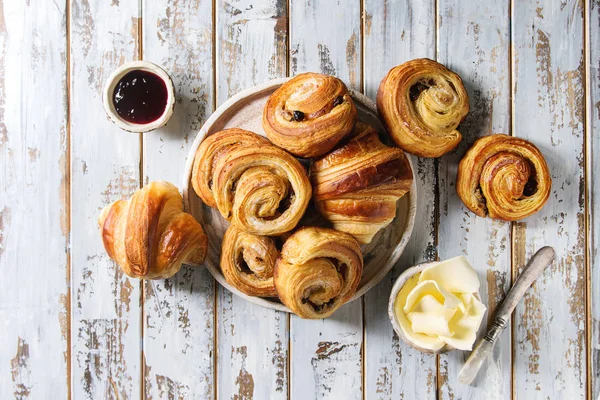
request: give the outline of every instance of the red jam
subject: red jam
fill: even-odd
[[[162,78],[152,72],[141,70],[134,70],[126,74],[120,79],[115,88],[113,95],[113,103],[117,113],[121,118],[128,122],[136,124],[145,124],[153,122],[160,118],[163,114],[167,105],[168,95],[166,84]]]

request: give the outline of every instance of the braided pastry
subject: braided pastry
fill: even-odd
[[[460,77],[443,65],[428,59],[416,59],[392,68],[380,84],[377,96],[377,108],[392,139],[405,151],[423,157],[438,157],[454,149],[463,138],[456,129],[466,116],[469,110],[469,99]]]
[[[321,158],[313,162],[310,175],[312,183],[316,207],[323,216],[332,223],[335,229],[351,234],[362,244],[370,243],[374,235],[392,221],[396,214],[396,201],[411,189],[413,179],[412,170],[404,153],[401,149],[386,146],[381,142],[375,129],[359,121],[355,128],[353,136],[348,142]]]
[[[208,205],[218,209],[222,216],[240,229],[252,234],[273,236],[292,230],[301,218],[309,203],[312,191],[305,169],[293,156],[251,132],[237,129],[235,134],[230,130],[222,131],[208,137],[199,147],[196,153],[192,178],[198,188],[196,192]],[[231,138],[239,134],[238,142],[234,143]],[[210,189],[211,197],[206,193],[206,189]]]
[[[207,239],[200,224],[190,215],[183,211],[182,198],[177,188],[168,182],[154,182],[135,192],[130,200],[119,200],[103,209],[98,220],[105,249],[111,259],[115,260],[122,270],[130,277],[150,279],[168,278],[175,274],[184,262],[194,265],[199,265],[203,263],[207,248]]]
[[[344,83],[340,80],[334,77],[317,73],[303,73],[287,81],[270,96],[263,111],[263,127],[269,139],[276,145],[300,157],[314,157],[324,154],[330,150],[347,134],[351,132],[357,117],[357,111],[350,95]]]
[[[221,270],[227,282],[242,292],[250,296],[271,297],[277,297],[273,283],[273,274],[275,263],[279,253],[273,238],[246,233],[238,229],[234,225],[230,225],[223,238],[221,253]]]
[[[543,156],[536,146],[525,140],[502,134],[495,134],[478,139],[465,155],[459,164],[457,180],[457,193],[465,205],[473,212],[479,216],[509,221],[516,221],[533,214],[541,209],[549,197],[551,188],[551,178],[548,167]]]
[[[276,263],[274,274],[274,283],[279,299],[297,315],[303,318],[326,318],[353,296],[359,284],[362,275],[363,261],[359,245],[353,237],[345,233],[323,228],[310,227],[298,229],[284,244],[281,254]]]

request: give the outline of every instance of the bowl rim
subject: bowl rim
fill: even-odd
[[[174,86],[172,80],[166,71],[159,66],[151,62],[143,60],[139,60],[126,63],[114,70],[107,80],[103,89],[102,101],[105,112],[111,121],[121,129],[133,133],[142,133],[154,130],[166,124],[173,113],[175,103]],[[139,70],[151,72],[159,76],[165,83],[167,90],[167,101],[163,114],[157,119],[151,122],[144,124],[137,124],[129,122],[120,117],[117,112],[111,99],[115,88],[121,78],[126,74],[134,70]]]
[[[294,77],[285,77],[271,80],[262,84],[243,90],[230,98],[218,107],[202,126],[195,138],[189,151],[183,176],[182,191],[185,211],[189,212],[190,208],[189,196],[193,190],[190,183],[195,154],[200,144],[207,135],[207,133],[226,111],[233,107],[238,103],[244,101],[249,97],[256,96],[265,91],[281,85]],[[410,191],[406,194],[409,198],[409,208],[405,228],[398,245],[394,249],[390,260],[387,265],[378,272],[356,292],[347,303],[351,302],[359,298],[376,285],[390,272],[397,263],[405,248],[412,234],[416,217],[417,199],[416,177],[411,155],[405,152],[413,174],[413,180]],[[221,271],[207,263],[203,264],[220,284],[236,295],[252,303],[265,307],[291,313],[293,312],[284,304],[261,297],[249,296],[227,283]],[[367,96],[349,88],[350,95],[376,116],[378,116],[375,102]]]

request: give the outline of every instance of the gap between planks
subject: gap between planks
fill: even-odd
[[[215,279],[213,286],[213,351],[212,355],[213,377],[213,399],[218,400],[218,319],[218,284]],[[213,112],[216,111],[217,105],[217,73],[216,69],[217,61],[217,42],[216,38],[217,32],[217,0],[212,0],[212,50],[212,77],[213,95],[212,108]]]
[[[591,129],[591,117],[590,113],[591,103],[591,84],[590,80],[591,68],[590,39],[589,31],[591,7],[590,0],[584,0],[583,5],[583,24],[584,80],[584,146],[583,150],[584,154],[583,160],[584,166],[584,227],[585,231],[584,244],[585,250],[584,255],[585,259],[584,264],[585,294],[585,335],[586,351],[585,355],[586,381],[586,398],[591,399],[593,393],[592,380],[593,376],[592,372],[592,301],[591,272],[591,254],[592,250],[590,247],[591,241],[590,218],[591,208],[589,190],[589,181],[592,171],[591,152],[590,152],[592,136]]]
[[[71,283],[71,190],[72,172],[71,163],[71,62],[71,0],[66,0],[65,23],[66,27],[66,78],[66,106],[67,110],[66,115],[66,162],[63,173],[65,177],[66,212],[67,242],[66,269],[66,277],[68,290],[66,303],[67,313],[67,351],[66,370],[67,381],[68,399],[72,400],[72,378],[71,374],[72,360],[72,337],[71,327],[72,293],[73,289]]]

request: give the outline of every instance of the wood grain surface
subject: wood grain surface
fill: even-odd
[[[562,4],[551,1],[533,2],[516,3],[513,15],[513,107],[513,135],[533,141],[541,150],[551,170],[553,186],[549,201],[539,213],[515,225],[513,235],[513,266],[515,275],[536,250],[543,245],[552,245],[557,251],[556,260],[536,283],[515,311],[514,342],[514,388],[520,399],[545,398],[550,397],[583,398],[586,390],[585,291],[585,257],[584,94],[583,3],[574,1]]]
[[[67,73],[67,12],[65,4],[56,5],[43,1],[0,3],[0,270],[2,274],[0,287],[0,398],[7,399],[43,398],[49,390],[58,398],[65,398],[69,392],[69,365],[71,358],[69,320],[69,187]]]
[[[600,140],[600,1],[592,0],[459,1],[455,0],[133,0],[0,0],[0,272],[0,398],[34,399],[50,397],[84,399],[426,399],[600,399],[600,256],[599,156]],[[113,201],[130,195],[144,183],[163,178],[181,187],[186,156],[197,131],[215,107],[243,89],[279,77],[312,70],[337,75],[351,87],[374,98],[380,80],[391,67],[418,56],[437,59],[462,75],[471,100],[471,112],[459,129],[465,138],[457,150],[437,160],[415,159],[419,198],[418,215],[412,240],[397,266],[379,285],[326,320],[307,321],[246,302],[218,286],[204,268],[185,267],[172,279],[143,283],[126,277],[105,254],[95,221],[101,209]],[[530,256],[542,245],[553,245],[558,257],[526,295],[473,387],[459,384],[456,376],[469,352],[455,352],[437,357],[418,353],[399,340],[387,318],[387,302],[393,279],[409,266],[422,261],[464,254],[476,269],[482,283],[481,296],[488,307],[487,321]],[[512,225],[473,216],[455,195],[456,167],[462,155],[478,136],[504,132],[533,141],[546,156],[554,184],[548,204],[537,214]],[[160,64],[173,78],[177,97],[174,116],[166,126],[145,136],[123,132],[108,120],[102,109],[101,91],[107,77],[118,65],[140,58]]]
[[[214,99],[212,39],[213,35],[212,4],[211,0],[190,0],[168,1],[144,0],[142,4],[142,18],[141,23],[143,58],[159,65],[169,73],[174,83],[176,99],[174,114],[165,127],[144,135],[142,175],[145,183],[156,180],[166,180],[180,185],[186,158],[193,139],[203,123],[213,111]],[[143,352],[143,378],[145,394],[148,399],[210,398],[214,392],[213,356],[214,352],[214,281],[204,268],[184,266],[180,272],[172,278],[162,281],[149,281],[144,283]]]
[[[438,60],[459,74],[462,78],[470,98],[470,110],[466,120],[458,127],[464,138],[455,151],[442,157],[439,162],[439,215],[438,238],[440,260],[464,254],[478,273],[481,282],[480,295],[488,310],[484,321],[491,324],[494,310],[503,298],[511,283],[510,236],[510,223],[477,217],[464,206],[457,194],[455,185],[458,164],[466,151],[478,137],[495,133],[510,133],[511,110],[510,105],[509,8],[506,0],[466,3],[454,0],[440,0],[438,12]],[[441,355],[439,361],[440,397],[444,399],[467,398],[505,399],[511,396],[511,350],[510,327],[502,333],[492,355],[471,386],[458,383],[458,374],[467,356],[468,352],[454,352]],[[481,335],[485,332],[487,324],[482,323],[480,329]]]
[[[130,196],[140,186],[140,135],[123,132],[110,122],[102,110],[101,92],[105,81],[114,69],[125,62],[139,59],[139,4],[133,2],[111,3],[99,0],[75,0],[71,3],[70,40],[70,69],[71,221],[71,363],[72,397],[77,398],[135,398],[141,396],[141,281],[127,278],[105,253],[96,221],[101,209],[117,199]]]

